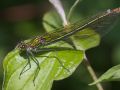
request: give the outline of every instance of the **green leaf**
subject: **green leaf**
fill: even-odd
[[[118,65],[117,65],[113,67],[106,72],[96,81],[88,85],[94,85],[100,82],[113,81],[120,81],[120,64]]]
[[[94,47],[98,46],[100,42],[100,35],[93,30],[89,28],[87,28],[79,32],[77,32],[77,33],[73,35],[72,40],[79,51],[80,50],[84,50],[84,51]],[[54,11],[50,11],[48,12],[44,15],[43,20],[48,22],[52,25],[57,27],[60,28],[60,24],[62,25],[61,19],[60,18],[57,13],[53,12]],[[49,32],[50,31],[54,31],[55,29],[55,28],[51,26],[46,23],[43,22],[43,26],[44,26],[46,31]],[[77,18],[72,18],[75,19]],[[74,21],[73,19],[72,21]],[[57,23],[58,21],[59,23]]]
[[[100,42],[100,36],[93,30],[88,28],[86,29],[85,29],[79,32],[72,37],[72,39],[74,43],[78,50],[84,50],[84,51],[94,47],[98,46]]]
[[[100,37],[94,30],[90,29],[85,29],[81,31],[74,35],[72,38],[73,41],[78,50],[84,50],[84,51],[91,48],[96,47],[98,44],[99,46],[100,41]]]
[[[62,26],[62,22],[59,15],[58,15],[58,13],[56,13],[55,11],[50,11],[45,14],[43,18],[43,25],[45,29],[47,32],[53,31],[55,28],[54,27],[58,28]],[[51,25],[53,25],[51,26]],[[54,26],[52,27],[52,26]],[[46,23],[47,22],[47,23]],[[49,24],[50,24],[50,25]]]
[[[21,55],[19,50],[15,49],[9,53],[8,54],[5,58],[3,63],[4,69],[4,84],[3,86],[4,90],[50,90],[52,86],[54,80],[60,80],[66,78],[72,74],[80,63],[82,62],[84,56],[84,52],[79,50],[70,50],[54,51],[54,52],[52,51],[48,53],[43,54],[39,53],[37,53],[36,57],[39,62],[40,68],[41,68],[35,80],[35,87],[33,83],[33,77],[34,79],[35,72],[37,68],[37,66],[31,59],[31,69],[26,72],[22,74],[21,79],[19,79],[19,76],[21,71],[25,65],[26,65],[27,61],[26,57],[23,55]],[[56,58],[52,58],[40,57],[42,56],[56,56],[63,63],[64,67],[70,70],[70,72],[63,68]],[[61,45],[57,43],[53,45],[59,46]],[[64,45],[64,46],[69,47],[68,45]]]

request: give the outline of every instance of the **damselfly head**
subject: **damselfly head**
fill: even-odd
[[[21,50],[25,50],[27,47],[26,43],[22,41],[21,42],[17,44],[16,48],[20,49]]]

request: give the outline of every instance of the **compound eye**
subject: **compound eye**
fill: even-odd
[[[22,49],[26,47],[24,44],[20,44],[18,47]]]
[[[22,45],[22,48],[25,48],[25,45]]]

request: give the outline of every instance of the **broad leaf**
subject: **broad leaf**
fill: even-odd
[[[86,29],[85,29],[77,33],[78,34],[73,35],[72,39],[74,43],[78,50],[84,50],[84,51],[91,48],[98,46],[100,42],[100,36],[93,30],[88,28]]]
[[[55,30],[57,28],[61,27],[62,26],[62,22],[58,14],[54,11],[50,11],[46,13],[43,18],[43,25],[46,31],[49,32]]]
[[[116,65],[118,66],[115,66],[110,69],[105,73],[96,81],[90,84],[91,85],[92,85],[96,84],[100,82],[113,81],[120,81],[120,65]]]
[[[82,61],[84,56],[84,52],[79,50],[80,51],[72,50],[71,48],[71,50],[53,51],[47,53],[41,54],[42,53],[37,53],[36,57],[39,62],[40,68],[41,68],[35,80],[35,87],[33,83],[33,77],[34,79],[35,72],[37,68],[37,66],[31,59],[31,68],[27,72],[23,73],[20,79],[19,78],[20,73],[23,68],[26,64],[27,63],[27,59],[24,55],[20,54],[20,52],[17,48],[9,53],[8,54],[4,60],[4,76],[5,74],[3,89],[6,90],[50,90],[52,86],[53,81],[56,80],[60,80],[65,78],[69,76],[74,72],[77,67]],[[58,59],[61,61],[65,68],[66,68],[71,71],[69,72],[65,69],[62,66],[59,62]],[[40,57],[42,56],[47,56],[52,57],[54,56],[58,58],[59,59],[54,58]],[[55,44],[55,46],[60,46],[60,44]],[[64,44],[64,46],[69,47],[69,46]]]

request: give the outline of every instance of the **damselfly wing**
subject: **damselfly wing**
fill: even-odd
[[[106,32],[106,29],[113,25],[117,20],[119,15],[120,15],[120,8],[115,8],[117,9],[110,10],[110,9],[106,11],[100,13],[96,15],[81,22],[82,21],[77,22],[73,24],[71,24],[67,26],[60,28],[58,28],[60,29],[53,32],[46,33],[40,36],[38,36],[32,39],[28,42],[27,43],[23,42],[18,45],[18,48],[26,50],[27,48],[31,48],[31,49],[35,48],[39,46],[44,46],[54,43],[58,41],[63,40],[63,39],[73,35],[78,32],[81,31],[86,28],[91,28],[97,32],[101,34],[105,34],[102,32]]]

